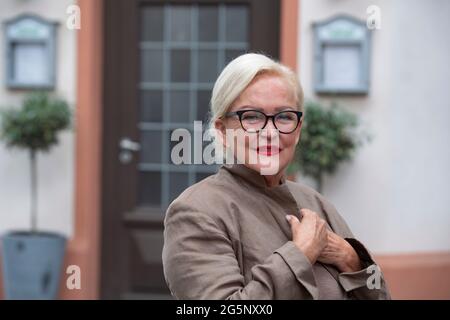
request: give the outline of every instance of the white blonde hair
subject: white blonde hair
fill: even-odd
[[[296,98],[299,111],[303,111],[303,91],[297,76],[290,68],[272,59],[265,55],[256,53],[246,53],[232,60],[223,70],[217,79],[214,86],[210,102],[210,113],[209,128],[213,130],[215,121],[224,115],[229,109],[233,103],[247,87],[256,76],[267,73],[272,73],[281,77],[291,86]]]

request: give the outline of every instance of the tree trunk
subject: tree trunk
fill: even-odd
[[[31,217],[31,232],[33,233],[37,232],[37,174],[36,161],[37,163],[36,156],[36,150],[32,149],[30,152],[30,160],[31,188],[31,199],[30,203],[31,213],[30,219]]]

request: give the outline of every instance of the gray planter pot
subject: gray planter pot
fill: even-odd
[[[3,256],[3,274],[4,290],[6,299],[56,299],[58,292],[60,281],[61,270],[64,257],[66,242],[66,238],[61,235],[49,233],[40,233],[17,232],[7,234],[2,238]]]

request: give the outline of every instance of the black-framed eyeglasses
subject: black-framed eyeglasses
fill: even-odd
[[[280,133],[287,134],[294,132],[297,128],[301,118],[304,112],[290,110],[282,111],[272,115],[267,115],[261,111],[257,110],[240,110],[233,112],[229,112],[224,115],[225,117],[238,116],[242,127],[244,131],[251,132],[256,132],[256,133],[265,128],[269,119],[271,119],[274,126]]]

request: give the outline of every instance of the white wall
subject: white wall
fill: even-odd
[[[40,230],[61,232],[69,236],[72,234],[74,206],[73,202],[74,188],[74,132],[67,131],[60,134],[60,144],[53,148],[49,154],[39,154],[38,159],[38,226]],[[66,7],[75,2],[70,0],[0,0],[0,24],[20,14],[27,13],[36,14],[44,18],[59,22],[57,34],[56,88],[55,93],[68,101],[73,109],[75,105],[76,65],[76,32],[66,28]],[[30,205],[30,176],[28,154],[24,151],[16,149],[6,149],[4,143],[0,141],[0,234],[9,230],[28,229],[30,225],[29,219]],[[0,109],[12,106],[19,106],[24,96],[24,91],[8,90],[5,85],[5,62],[4,33],[2,28],[0,39]]]
[[[367,6],[374,4],[381,8],[381,30],[373,31],[370,95],[361,97],[349,97],[334,99],[349,110],[359,115],[365,128],[374,136],[373,141],[359,150],[351,162],[343,164],[335,175],[327,177],[324,182],[324,195],[331,200],[346,219],[356,236],[366,243],[371,250],[377,253],[385,253],[450,250],[450,61],[450,2],[446,0],[425,1],[421,0],[370,1],[330,0],[301,0],[299,30],[300,46],[298,71],[307,97],[328,103],[332,99],[315,96],[313,89],[313,30],[311,24],[339,13],[346,13],[365,20]]]

